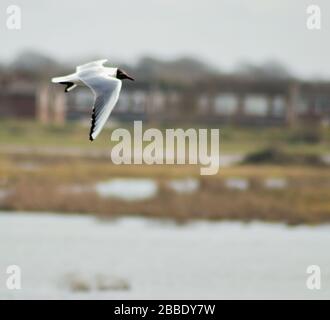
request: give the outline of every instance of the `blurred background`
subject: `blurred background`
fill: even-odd
[[[7,30],[6,25],[6,8],[12,3],[3,0],[0,6],[0,216],[0,269],[14,263],[22,268],[22,291],[10,291],[0,282],[0,299],[25,298],[63,299],[80,298],[92,299],[151,298],[328,298],[330,293],[330,259],[327,254],[330,237],[330,67],[329,22],[330,6],[325,0],[313,1],[321,10],[321,30],[309,30],[306,26],[308,1],[212,1],[144,0],[132,3],[114,1],[72,2],[34,0],[29,2],[15,1],[21,9],[22,25],[21,30]],[[200,176],[199,165],[113,165],[110,158],[112,129],[119,128],[133,129],[133,120],[142,120],[144,128],[215,128],[220,129],[220,170],[215,176]],[[65,95],[63,87],[49,82],[52,77],[72,73],[77,65],[103,58],[109,59],[107,66],[120,66],[137,80],[132,83],[124,82],[119,101],[101,135],[92,143],[88,140],[93,96],[88,89],[78,88]],[[322,266],[322,290],[311,291],[306,286],[308,265]]]

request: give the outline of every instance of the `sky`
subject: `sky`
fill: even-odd
[[[34,50],[50,56],[60,61],[73,61],[87,57],[107,58],[113,60],[134,63],[141,57],[146,55],[166,59],[173,59],[183,56],[190,56],[201,60],[223,71],[231,71],[240,63],[248,62],[259,64],[272,60],[281,62],[296,75],[305,78],[321,77],[330,79],[330,0],[324,0],[140,0],[136,1],[120,0],[96,0],[90,1],[68,0],[0,0],[0,61],[9,62],[23,50]],[[22,15],[22,30],[8,30],[6,26],[7,15],[6,10],[10,4],[20,5]],[[319,5],[321,10],[321,30],[308,30],[306,26],[307,14],[306,9],[309,4]]]

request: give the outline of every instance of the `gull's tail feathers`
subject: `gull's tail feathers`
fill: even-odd
[[[77,76],[76,78],[75,74],[70,74],[70,75],[59,77],[52,78],[52,82],[54,83],[58,83],[66,86],[65,91],[66,92],[68,92],[74,89],[78,85],[75,83],[77,80]]]
[[[72,74],[68,75],[60,77],[55,77],[50,80],[54,83],[69,82],[76,82],[78,78],[77,77],[75,74]]]
[[[57,83],[66,82],[70,80],[71,79],[67,79],[69,78],[65,76],[63,77],[55,77],[50,80],[54,83]]]

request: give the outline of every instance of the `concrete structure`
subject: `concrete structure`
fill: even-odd
[[[136,82],[133,86],[125,84],[117,106],[114,110],[112,116],[121,121],[143,120],[152,122],[233,123],[241,125],[285,125],[293,126],[299,121],[311,121],[330,120],[330,83],[304,82],[284,80],[258,80],[229,77],[219,77],[184,87],[168,87]],[[2,83],[2,89],[0,93],[0,117],[5,118],[12,117],[16,118],[35,119],[43,123],[55,123],[61,126],[65,121],[78,120],[88,120],[91,116],[91,107],[93,100],[91,92],[87,89],[78,88],[68,94],[64,94],[62,87],[47,83],[34,83],[30,81],[15,80]]]
[[[15,81],[4,84],[0,93],[0,118],[11,118],[36,120],[44,124],[53,123],[60,124],[64,124],[66,120],[67,106],[66,100],[63,91],[58,88],[51,87],[48,83],[37,83],[25,81],[22,82],[18,81]]]

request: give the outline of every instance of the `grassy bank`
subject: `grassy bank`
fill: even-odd
[[[257,151],[270,146],[279,145],[288,152],[304,154],[324,154],[330,152],[330,128],[323,128],[306,126],[292,129],[281,127],[246,128],[222,125],[216,126],[212,124],[212,128],[216,128],[220,129],[220,136],[221,152],[226,153],[235,153],[244,154]],[[83,125],[76,123],[69,123],[63,126],[47,125],[42,125],[35,122],[17,121],[2,121],[0,123],[0,146],[3,149],[7,147],[18,147],[22,146],[27,147],[59,147],[64,149],[77,148],[85,150],[106,150],[112,147],[114,143],[111,139],[111,133],[115,128],[108,128],[104,129],[98,138],[91,143],[88,138],[89,130],[89,124]],[[133,123],[129,123],[120,126],[132,132],[133,128]],[[183,124],[172,127],[189,128],[193,126]],[[167,128],[160,125],[159,129],[163,131]],[[148,125],[143,124],[143,130],[148,129]],[[200,125],[202,129],[208,126]],[[110,121],[110,124],[115,124]]]
[[[178,221],[185,221],[193,219],[240,220],[247,221],[256,220],[284,222],[290,224],[312,224],[330,222],[330,168],[318,162],[319,156],[329,153],[330,138],[329,129],[312,129],[259,128],[250,129],[226,127],[221,128],[221,152],[248,153],[247,160],[239,165],[220,169],[216,176],[200,176],[199,166],[185,165],[125,165],[117,166],[110,163],[109,154],[112,145],[110,139],[111,129],[106,129],[94,143],[88,142],[88,128],[75,124],[62,127],[40,125],[27,122],[1,122],[0,130],[0,209],[94,214],[106,217],[115,217],[123,215],[140,215],[149,217],[172,218]],[[113,198],[102,198],[92,187],[98,182],[116,178],[150,178],[157,182],[158,192],[156,196],[148,200],[134,201],[126,201]],[[187,177],[197,179],[200,187],[194,192],[185,194],[176,192],[168,186],[168,181]],[[230,179],[243,179],[248,185],[245,191],[227,187]],[[286,183],[282,188],[266,188],[267,179],[280,179]],[[81,192],[69,192],[71,186],[80,186]],[[20,148],[26,148],[21,153]],[[100,154],[95,152],[101,150]]]
[[[94,161],[78,159],[73,159],[65,161],[42,161],[38,159],[38,167],[31,167],[24,165],[23,158],[17,159],[2,155],[0,159],[0,188],[8,188],[12,192],[0,202],[0,208],[8,210],[49,211],[68,213],[82,213],[95,214],[106,217],[116,217],[122,215],[137,215],[161,218],[172,218],[179,221],[185,221],[193,219],[240,220],[246,221],[257,220],[284,222],[290,224],[298,224],[305,223],[312,224],[330,222],[330,170],[325,170],[321,167],[305,166],[280,166],[266,165],[260,166],[246,165],[224,168],[215,176],[208,177],[199,176],[199,168],[195,166],[143,166],[125,165],[119,166],[113,165],[106,161]],[[155,197],[147,200],[133,201],[127,201],[111,198],[102,198],[90,187],[98,182],[117,177],[153,178],[158,184],[159,190]],[[186,194],[178,193],[168,187],[168,180],[194,176],[201,185],[196,192]],[[233,179],[245,179],[249,184],[249,188],[245,190],[238,190],[227,188],[226,181]],[[288,185],[282,189],[270,189],[265,187],[265,180],[270,179],[284,179]],[[78,193],[67,191],[63,192],[63,188],[79,185],[83,191]]]

